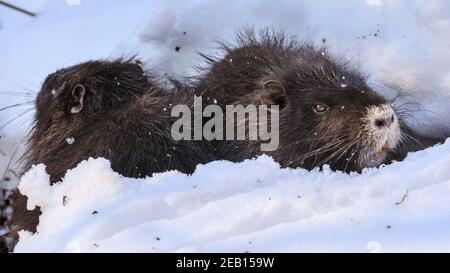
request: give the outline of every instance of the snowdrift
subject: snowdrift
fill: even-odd
[[[28,207],[40,206],[43,212],[36,235],[22,232],[15,252],[304,252],[338,251],[343,252],[450,251],[450,140],[443,144],[409,155],[405,161],[375,169],[367,169],[361,174],[347,174],[326,170],[322,172],[299,169],[283,169],[270,158],[265,156],[238,164],[227,162],[215,162],[198,167],[193,175],[188,176],[175,171],[158,174],[151,178],[143,179],[130,179],[113,172],[107,160],[93,159],[80,163],[78,167],[69,171],[61,183],[51,186],[43,165],[36,166],[23,177],[18,189],[29,197]]]

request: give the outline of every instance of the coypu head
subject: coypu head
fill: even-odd
[[[242,31],[237,38],[237,45],[222,45],[225,56],[221,58],[203,55],[210,67],[206,74],[200,78],[197,90],[197,95],[215,99],[222,108],[228,105],[279,105],[279,146],[275,151],[265,153],[270,155],[283,166],[311,169],[328,164],[333,170],[350,171],[360,171],[364,168],[378,166],[391,160],[403,138],[402,133],[403,124],[389,102],[369,87],[364,76],[348,67],[345,62],[333,58],[323,49],[318,49],[309,44],[298,42],[293,38],[286,38],[284,34],[265,29],[258,35],[252,30]],[[239,161],[262,154],[260,141],[252,141],[220,143],[221,158],[235,161]],[[243,152],[236,153],[236,146]]]
[[[41,123],[46,123],[50,122],[54,116],[88,116],[94,113],[105,112],[111,111],[136,97],[141,95],[148,90],[150,85],[147,77],[138,62],[124,61],[119,60],[111,62],[107,61],[90,61],[67,68],[61,69],[47,77],[36,99],[36,120],[38,128]],[[122,87],[127,85],[127,89]]]
[[[42,86],[35,100],[36,110],[34,121],[25,156],[24,171],[28,170],[33,164],[44,163],[52,177],[52,181],[59,179],[67,169],[72,168],[81,161],[91,157],[108,156],[110,149],[107,143],[115,137],[102,127],[108,126],[112,129],[113,125],[107,125],[109,120],[121,109],[125,109],[132,102],[150,90],[153,86],[137,61],[90,61],[59,70],[47,77]],[[70,147],[74,140],[85,145],[79,145],[75,148]]]
[[[364,168],[378,166],[388,161],[389,154],[395,151],[401,140],[401,131],[399,118],[390,103],[371,89],[366,83],[366,79],[357,72],[347,69],[345,64],[336,61],[329,58],[324,50],[317,50],[309,46],[304,46],[291,61],[267,70],[260,83],[259,92],[259,99],[262,104],[278,105],[280,109],[280,151],[275,152],[275,157],[280,156],[285,161],[288,154],[289,162],[284,162],[290,166],[302,166],[309,169],[327,164],[333,169],[348,171],[360,171]]]

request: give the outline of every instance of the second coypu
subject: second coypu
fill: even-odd
[[[28,145],[27,152],[24,157],[26,172],[32,165],[44,163],[52,183],[60,181],[66,171],[75,167],[78,163],[91,157],[95,158],[102,157],[110,160],[113,170],[127,177],[141,177],[150,176],[154,173],[172,170],[178,170],[185,173],[192,173],[198,164],[210,162],[215,159],[208,142],[174,141],[171,136],[171,124],[173,120],[170,115],[170,105],[184,100],[185,94],[182,86],[168,91],[157,86],[152,79],[145,74],[138,62],[118,60],[116,61],[91,61],[60,70],[48,76],[36,98],[36,110],[35,119]],[[14,213],[11,221],[12,235],[16,237],[15,231],[24,229],[35,232],[38,222],[39,208],[29,212],[26,208],[26,198],[16,192],[12,200]]]
[[[420,145],[409,145],[412,132],[406,126],[391,104],[367,85],[365,77],[357,71],[349,68],[345,63],[329,56],[325,49],[317,49],[310,45],[287,38],[281,33],[276,33],[267,29],[258,36],[252,30],[242,32],[238,35],[237,46],[222,45],[225,54],[223,58],[204,56],[209,64],[208,71],[199,77],[196,89],[197,95],[212,99],[223,109],[228,105],[277,105],[279,109],[279,147],[275,151],[261,152],[261,141],[238,140],[215,141],[215,146],[218,152],[218,158],[237,162],[257,156],[264,153],[270,155],[284,167],[302,167],[310,170],[328,164],[332,169],[348,172],[355,171],[359,172],[366,167],[375,167],[395,159],[402,159],[408,151],[424,148]],[[431,139],[431,144],[439,142]],[[243,121],[235,121],[235,125]]]

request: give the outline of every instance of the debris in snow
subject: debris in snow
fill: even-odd
[[[402,198],[399,202],[396,202],[396,204],[397,206],[403,203],[406,199],[408,195],[409,192],[408,189]]]

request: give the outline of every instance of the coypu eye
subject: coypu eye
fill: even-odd
[[[324,104],[315,104],[313,107],[314,112],[318,113],[319,114],[326,112],[328,109],[328,107]]]

